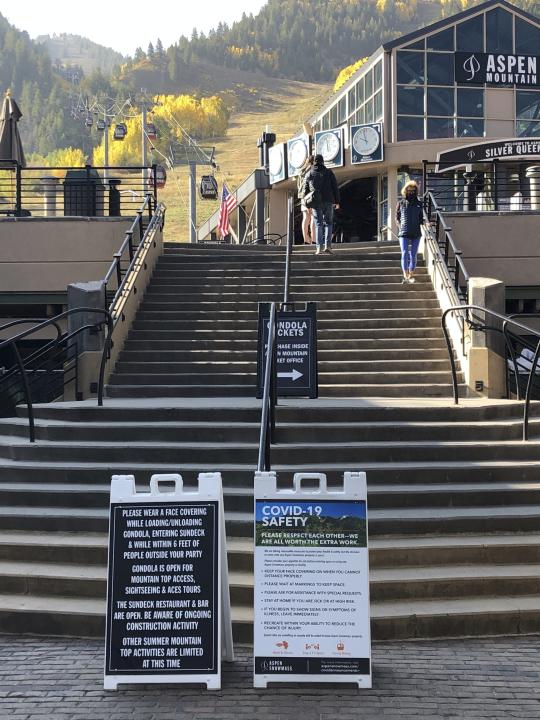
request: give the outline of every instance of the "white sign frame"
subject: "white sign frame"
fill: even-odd
[[[321,473],[298,473],[294,475],[292,488],[278,489],[276,472],[255,472],[254,495],[255,520],[254,525],[254,688],[266,688],[269,683],[309,682],[356,683],[361,688],[372,688],[371,634],[370,625],[367,488],[366,475],[362,472],[345,472],[342,489],[328,488],[326,475]],[[325,512],[324,504],[340,509],[339,504],[364,503],[366,544],[344,549],[351,556],[353,572],[350,579],[340,579],[353,584],[356,594],[354,612],[348,617],[358,616],[347,624],[353,628],[330,636],[328,629],[320,643],[310,635],[294,634],[290,627],[283,630],[277,626],[285,614],[269,607],[269,603],[276,602],[276,591],[288,598],[301,593],[297,588],[307,577],[326,572],[317,566],[325,564],[321,556],[323,544],[317,539],[317,546],[301,545],[302,540],[290,546],[289,559],[296,549],[302,556],[302,563],[289,563],[290,567],[305,567],[304,580],[301,571],[295,569],[294,580],[287,580],[291,572],[279,575],[281,567],[286,566],[286,557],[274,557],[276,548],[271,545],[257,545],[258,502],[262,516],[273,517],[274,508],[282,509],[280,519],[293,520],[293,514],[300,515],[294,508],[301,510],[309,519],[311,512],[300,504],[309,502]],[[368,672],[309,672],[309,658],[314,660],[315,667],[347,665],[359,667],[361,662],[368,667]],[[323,598],[318,601],[309,593],[313,615],[320,611],[320,617],[311,626],[326,625],[324,619]],[[332,554],[336,555],[336,545],[332,545],[327,556],[331,571]],[[307,672],[297,673],[290,669],[296,666],[307,667]],[[347,643],[342,643],[346,632],[355,633],[354,641],[347,637]],[[317,591],[320,596],[332,592],[331,588]],[[311,487],[302,486],[305,480],[310,481]],[[351,562],[347,560],[347,572],[351,571]],[[297,607],[296,616],[302,612],[302,607]],[[340,572],[334,563],[336,576]],[[340,637],[337,642],[331,652],[330,647]],[[305,614],[302,619],[292,623],[304,622]],[[319,486],[313,487],[314,480]]]
[[[172,673],[160,674],[152,672],[132,674],[108,672],[106,667],[107,653],[105,653],[104,680],[104,690],[116,690],[119,684],[198,683],[205,684],[208,689],[221,689],[221,660],[234,661],[226,543],[224,508],[221,473],[199,473],[197,489],[184,490],[182,476],[178,474],[153,474],[150,481],[150,492],[137,492],[134,475],[112,476],[110,498],[110,504],[130,504],[187,503],[211,501],[217,502],[217,532],[218,538],[217,577],[218,581],[217,594],[217,663],[216,672],[199,674],[176,674]],[[108,643],[109,609],[109,594],[111,590],[107,581],[106,629],[105,642]],[[113,553],[112,541],[110,537],[108,553],[108,576]],[[160,483],[174,484],[174,488],[165,491],[160,488]]]

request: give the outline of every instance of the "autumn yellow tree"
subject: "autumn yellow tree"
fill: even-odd
[[[359,68],[363,66],[368,59],[368,57],[365,57],[342,69],[338,75],[335,82],[334,87],[335,92],[339,90]]]

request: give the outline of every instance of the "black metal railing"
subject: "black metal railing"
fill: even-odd
[[[141,270],[146,269],[146,257],[152,245],[156,247],[155,235],[158,229],[162,231],[165,220],[165,206],[160,202],[152,213],[151,199],[147,197],[148,205],[146,203],[137,211],[137,215],[124,240],[118,252],[114,254],[112,263],[104,278],[106,303],[113,320],[114,327],[122,317],[123,308],[130,295],[137,293],[137,279]],[[143,219],[146,213],[148,218],[147,224]]]
[[[117,217],[133,215],[149,193],[153,198],[153,204],[157,205],[157,177],[156,166],[114,166],[54,167],[36,166],[22,168],[18,163],[11,161],[0,161],[0,216],[31,217]]]
[[[294,198],[292,194],[289,194],[288,201],[287,235],[286,256],[285,265],[284,286],[283,305],[286,306],[290,303],[290,280],[294,241]]]
[[[29,425],[29,442],[35,442],[34,404],[50,402],[62,396],[67,386],[73,383],[75,397],[79,389],[79,338],[83,332],[99,332],[105,324],[107,330],[102,349],[97,394],[98,406],[103,405],[103,391],[105,364],[110,350],[113,325],[110,313],[106,310],[91,308],[76,308],[62,313],[47,320],[17,320],[0,327],[0,333],[18,325],[34,323],[33,327],[0,341],[0,350],[11,350],[14,360],[13,365],[0,376],[0,408],[2,416],[10,416],[14,414],[16,405],[26,403]],[[20,347],[21,342],[47,330],[49,327],[56,331],[56,337],[47,341],[36,350],[23,357]],[[81,313],[102,316],[99,321],[88,323],[72,331],[61,331],[62,320]]]
[[[540,192],[536,185],[536,177],[528,175],[534,162],[514,162],[494,160],[478,162],[472,159],[470,164],[457,166],[455,162],[441,162],[437,163],[423,162],[423,180],[425,193],[431,193],[442,210],[448,212],[487,212],[540,210]]]
[[[275,439],[277,394],[277,303],[272,302],[270,308],[270,314],[268,322],[268,339],[265,356],[264,373],[264,384],[263,388],[258,463],[257,471],[269,471],[271,467],[271,446]]]
[[[520,370],[527,375],[527,380],[524,397],[523,428],[522,436],[524,441],[529,439],[529,424],[530,406],[534,387],[539,385],[535,382],[540,354],[540,331],[518,322],[513,318],[476,305],[469,304],[449,307],[443,312],[442,321],[442,326],[448,351],[452,375],[454,403],[459,404],[459,391],[456,364],[447,323],[448,315],[460,313],[464,324],[472,331],[487,333],[491,332],[501,335],[504,340],[505,353],[503,357],[506,365],[507,391],[508,396],[509,374],[514,375],[517,387]],[[524,363],[519,363],[516,343],[521,343],[521,347],[528,347],[532,353],[528,362],[529,367],[525,368]],[[489,324],[485,319],[489,317]]]
[[[459,301],[466,303],[468,298],[467,284],[470,277],[463,260],[461,251],[453,240],[451,232],[452,228],[448,225],[444,217],[442,209],[430,191],[424,196],[424,218],[427,237],[434,240],[446,267]]]
[[[276,422],[277,388],[277,354],[278,332],[278,313],[289,306],[293,306],[290,293],[290,284],[294,239],[294,197],[289,195],[288,204],[287,243],[284,278],[283,302],[279,304],[275,302],[270,303],[270,313],[268,323],[268,339],[265,357],[264,372],[264,384],[263,388],[258,466],[258,471],[271,470],[271,445],[275,442]]]
[[[124,239],[118,251],[114,253],[112,262],[103,280],[105,287],[105,308],[107,309],[121,286],[132,265],[139,248],[144,241],[147,231],[152,225],[152,221],[158,208],[153,195],[149,193],[144,199],[143,203],[137,208],[133,222],[125,234]]]

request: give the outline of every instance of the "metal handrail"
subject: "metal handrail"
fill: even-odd
[[[142,235],[136,250],[132,254],[130,264],[126,270],[115,294],[108,307],[109,312],[114,316],[114,324],[115,326],[120,316],[120,309],[115,306],[120,299],[126,300],[134,286],[133,281],[126,295],[126,289],[129,282],[137,279],[132,277],[133,272],[138,273],[143,266],[144,268],[144,263],[141,259],[142,254],[147,251],[149,239],[158,226],[163,229],[165,207],[161,202],[157,207],[146,229]],[[123,244],[124,248],[131,235],[132,229],[130,229]],[[140,214],[131,227],[140,222]],[[115,266],[116,259],[111,267]],[[141,214],[145,209],[141,209]]]
[[[432,193],[428,192],[425,197],[424,208],[424,214],[432,231],[432,214],[434,213],[436,218],[435,222],[436,226],[434,233],[436,242],[440,251],[439,236],[439,231],[442,230],[444,234],[444,238],[443,245],[444,251],[441,255],[448,270],[453,270],[454,275],[453,282],[458,298],[460,294],[460,272],[466,285],[470,277],[462,257],[462,252],[457,246],[451,234],[452,229],[446,222],[441,210]],[[454,268],[450,268],[449,263],[450,252],[451,250],[454,258]]]
[[[533,380],[540,355],[540,332],[530,327],[518,322],[507,316],[481,306],[469,304],[450,307],[443,312],[442,319],[442,326],[449,355],[451,367],[454,399],[456,406],[459,401],[457,374],[451,343],[446,323],[446,319],[449,314],[459,312],[464,313],[463,321],[473,328],[484,332],[488,330],[501,332],[509,345],[508,324],[538,338],[537,344],[528,379],[524,402],[523,431],[523,441],[529,440],[528,427]],[[502,329],[490,327],[476,319],[469,318],[469,311],[475,311],[491,317],[502,322]]]
[[[21,375],[28,414],[29,424],[29,436],[30,442],[35,442],[35,427],[33,406],[29,381],[27,372],[17,346],[17,342],[52,325],[58,330],[58,321],[78,313],[97,313],[103,315],[104,319],[99,322],[79,328],[73,333],[58,337],[49,343],[47,347],[53,347],[63,340],[70,339],[85,330],[101,327],[105,322],[107,326],[107,335],[103,344],[98,385],[98,406],[103,406],[103,396],[104,374],[106,359],[110,351],[113,326],[111,316],[109,312],[100,308],[92,308],[84,307],[71,309],[45,321],[39,321],[37,325],[0,342],[0,350],[11,345],[13,350],[18,368]],[[6,325],[23,324],[25,320],[18,320]]]
[[[258,461],[257,469],[261,472],[271,470],[271,445],[274,441],[276,424],[275,417],[275,409],[277,402],[277,378],[276,374],[277,362],[277,305],[273,301],[270,306],[270,314],[268,322],[268,339],[265,359],[264,374],[264,383],[262,399],[261,420]]]
[[[292,259],[294,239],[294,198],[292,194],[289,194],[288,201],[287,243],[285,267],[284,288],[283,303],[284,307],[290,303],[290,279]]]

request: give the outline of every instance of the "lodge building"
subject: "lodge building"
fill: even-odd
[[[394,211],[402,186],[412,178],[420,184],[422,193],[430,191],[452,221],[455,240],[470,263],[472,272],[501,278],[507,284],[508,310],[540,309],[540,71],[540,18],[501,0],[489,1],[392,41],[380,47],[341,88],[307,118],[303,132],[285,142],[267,148],[266,162],[236,190],[240,207],[232,227],[239,242],[277,237],[286,233],[286,196],[295,191],[297,171],[309,152],[320,152],[337,176],[343,205],[336,224],[345,242],[391,240],[395,231]],[[209,239],[216,230],[217,213],[199,228],[198,240]],[[465,229],[475,214],[475,237]],[[504,241],[509,235],[516,239],[509,254]]]

